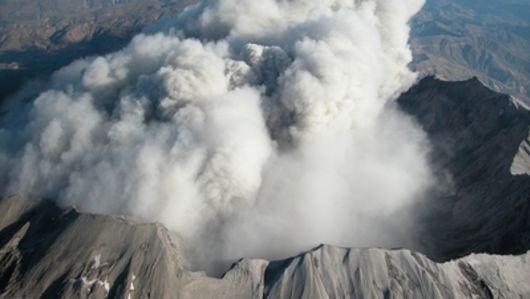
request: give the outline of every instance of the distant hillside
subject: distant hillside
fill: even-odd
[[[0,87],[0,99],[19,88],[22,83],[31,78],[45,77],[55,70],[78,58],[114,51],[125,45],[133,35],[163,14],[175,13],[196,0],[0,0],[0,79],[3,83]],[[475,76],[492,89],[512,95],[530,104],[530,51],[530,1],[525,0],[493,1],[457,0],[428,0],[425,7],[413,21],[412,44],[415,60],[412,67],[426,74],[434,74],[448,80],[463,80]]]
[[[449,80],[462,80],[475,76],[492,89],[509,94],[530,104],[530,44],[530,1],[515,0],[507,1],[485,1],[463,0],[452,1],[444,0],[430,0],[419,14],[414,19],[412,25],[412,46],[415,57],[414,68],[424,73],[435,74],[441,78]]]
[[[22,0],[2,0],[0,4],[0,79],[2,83],[0,87],[0,99],[19,88],[24,81],[41,76],[45,76],[76,59],[86,56],[99,54],[117,50],[127,44],[131,37],[138,32],[146,25],[157,19],[163,14],[171,14],[180,10],[192,1],[185,0]]]

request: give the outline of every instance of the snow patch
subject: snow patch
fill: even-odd
[[[133,273],[129,289],[130,291],[134,291],[135,289],[134,285],[134,281],[136,278],[136,277]]]
[[[132,276],[129,288],[129,292],[127,296],[127,299],[131,299],[132,297],[131,298],[131,293],[135,291],[134,282],[134,281],[136,278],[136,277],[133,273]]]
[[[105,279],[106,280],[101,280],[98,278],[93,279],[89,279],[85,276],[80,276],[82,277],[75,278],[70,281],[73,283],[82,283],[82,285],[89,287],[91,287],[95,285],[98,286],[102,286],[105,290],[107,294],[109,293],[110,289],[110,283]]]
[[[109,263],[105,262],[106,263],[101,263],[101,254],[100,256],[99,254],[94,257],[94,263],[91,269],[94,270],[101,269],[99,268],[105,267],[110,265]]]

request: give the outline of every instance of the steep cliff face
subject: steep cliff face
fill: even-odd
[[[525,139],[529,136],[530,113],[523,108],[517,106],[506,96],[492,91],[483,86],[477,79],[459,82],[444,82],[428,76],[399,98],[398,102],[404,111],[415,117],[427,133],[433,146],[432,159],[433,163],[440,173],[441,190],[426,202],[424,222],[425,231],[424,238],[429,256],[444,260],[450,258],[460,257],[472,252],[507,253],[521,253],[530,248],[530,176],[523,174],[528,165]]]

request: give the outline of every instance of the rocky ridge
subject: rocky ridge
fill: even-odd
[[[35,202],[21,197],[9,197],[0,201],[0,291],[0,298],[175,298],[178,293],[178,298],[216,298],[220,294],[229,293],[228,298],[251,298],[261,278],[251,275],[253,271],[259,270],[259,262],[243,263],[226,274],[224,279],[209,278],[203,273],[196,273],[186,270],[183,250],[177,238],[160,224],[133,224],[131,220],[125,217],[82,214],[73,209],[61,209],[48,201]]]
[[[506,256],[474,255],[440,264],[433,262],[423,255],[409,250],[351,249],[322,245],[310,251],[285,260],[275,261],[244,259],[238,262],[220,278],[209,277],[202,273],[187,270],[183,249],[176,238],[159,224],[133,224],[128,218],[81,214],[72,209],[59,209],[50,202],[34,202],[21,197],[11,197],[0,200],[1,215],[0,220],[0,298],[389,298],[522,298],[530,296],[530,286],[526,283],[530,277],[530,252],[520,256]]]

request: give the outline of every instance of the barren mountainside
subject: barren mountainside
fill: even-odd
[[[119,217],[80,214],[73,209],[61,210],[49,202],[36,203],[20,197],[1,199],[0,206],[2,210],[0,238],[0,298],[389,298],[502,298],[524,298],[530,296],[530,288],[526,282],[530,276],[530,252],[520,256],[473,255],[441,264],[435,263],[423,255],[409,250],[351,249],[328,246],[320,246],[310,251],[285,260],[273,261],[243,259],[238,262],[220,278],[213,278],[187,269],[179,241],[160,225],[152,224],[139,225]]]
[[[517,175],[512,174],[513,168],[524,169],[528,166],[528,153],[524,150],[530,127],[530,115],[529,111],[514,104],[509,97],[492,91],[485,87],[475,78],[460,82],[446,82],[427,77],[399,98],[398,103],[404,111],[416,118],[428,135],[433,148],[432,161],[439,172],[441,189],[425,202],[424,237],[426,249],[430,256],[443,260],[458,257],[474,252],[507,253],[513,254],[526,252],[530,247],[530,177],[525,173]]]

